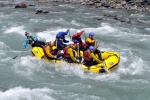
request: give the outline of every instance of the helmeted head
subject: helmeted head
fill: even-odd
[[[90,32],[89,35],[90,36],[94,36],[94,32]]]
[[[72,41],[71,41],[67,44],[69,44],[69,47],[73,46],[74,42]]]
[[[77,30],[77,33],[83,32],[81,30]]]
[[[72,41],[69,42],[70,46],[71,45],[75,43]]]
[[[94,49],[94,46],[90,46],[89,49],[90,51],[94,51],[95,47]]]
[[[52,42],[48,39],[44,42],[46,42],[46,44],[50,44]]]
[[[25,32],[25,36],[28,36],[30,34],[27,32]]]

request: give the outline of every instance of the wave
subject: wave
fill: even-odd
[[[34,89],[26,88],[19,86],[20,87],[16,87],[8,90],[4,92],[0,91],[0,99],[3,100],[11,100],[9,99],[16,100],[20,100],[22,99],[31,100],[29,99],[34,100],[38,100],[36,99],[41,100],[55,100],[52,96],[52,95],[54,92],[53,90],[46,88],[38,88]]]
[[[7,28],[9,27],[3,27],[4,32],[2,33],[5,34],[18,34],[24,36],[25,28],[24,26],[10,26],[12,27]]]
[[[88,100],[104,100],[104,98],[99,96],[95,96],[90,94],[91,95],[87,94],[82,94],[74,92],[73,93],[62,90],[58,91],[53,90],[45,87],[46,88],[34,88],[36,89],[21,87],[23,86],[18,86],[20,87],[15,87],[8,90],[4,92],[0,91],[0,99],[5,100],[11,100],[9,99],[18,100],[23,100],[21,99],[30,100],[68,100],[73,99],[77,100],[75,99]]]

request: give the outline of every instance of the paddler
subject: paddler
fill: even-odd
[[[63,49],[64,51],[64,58],[70,63],[79,63],[80,61],[76,58],[78,57],[75,57],[74,53],[72,48],[74,43],[71,41],[70,41],[68,46],[67,46]]]
[[[36,36],[31,36],[30,33],[26,32],[25,33],[26,39],[24,40],[23,45],[23,47],[24,51],[27,45],[28,44],[29,44],[33,47],[38,46],[39,47],[43,47],[45,44],[45,42],[41,41],[40,42]]]
[[[88,46],[87,45],[88,49],[90,46],[94,46],[95,50],[94,51],[95,54],[98,54],[99,59],[103,61],[100,50],[98,50],[98,45],[94,45],[98,42],[98,40],[94,40],[94,34],[95,33],[91,32],[89,33],[89,37],[87,37],[85,41]]]
[[[94,50],[95,50],[94,46],[90,46],[88,50],[85,51],[83,55],[84,61],[83,60],[84,64],[84,65],[88,66],[95,65],[103,62],[94,54]]]
[[[80,30],[78,30],[77,33],[72,36],[72,41],[75,43],[79,43],[79,49],[83,51],[87,50],[86,49],[86,45],[87,47],[88,45],[82,42],[81,36],[84,31]]]
[[[60,32],[56,35],[56,40],[54,41],[54,44],[56,45],[58,50],[63,50],[63,48],[65,48],[66,47],[66,44],[64,44],[64,43],[68,43],[69,41],[65,39],[65,35],[67,35],[69,33],[69,29],[67,29],[67,31],[64,32]],[[65,42],[63,43],[63,42]]]
[[[45,54],[48,59],[53,60],[57,58],[56,53],[57,55],[57,50],[55,49],[53,49],[53,45],[52,45],[50,40],[46,40],[46,44],[43,48],[43,50]]]
[[[54,46],[53,43],[52,44],[50,40],[46,40],[46,44],[43,48],[43,50],[45,54],[48,59],[53,60],[58,58],[62,56],[63,56],[63,54],[59,52],[58,51]]]

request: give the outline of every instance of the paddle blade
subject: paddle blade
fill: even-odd
[[[18,55],[14,57],[11,59],[16,59]]]

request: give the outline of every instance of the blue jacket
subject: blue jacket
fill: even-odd
[[[63,40],[57,40],[57,46],[59,46],[64,45],[62,41]]]
[[[23,49],[25,49],[27,45],[28,43],[29,45],[29,40],[30,39],[26,38],[23,43]],[[39,39],[35,36],[30,36],[35,40],[33,41],[37,41]]]
[[[69,30],[65,31],[67,32],[59,32],[56,36],[56,38],[61,39],[59,38],[63,38],[63,42],[64,42],[66,43],[70,41],[66,40],[65,39],[65,34],[66,36],[69,32]]]

